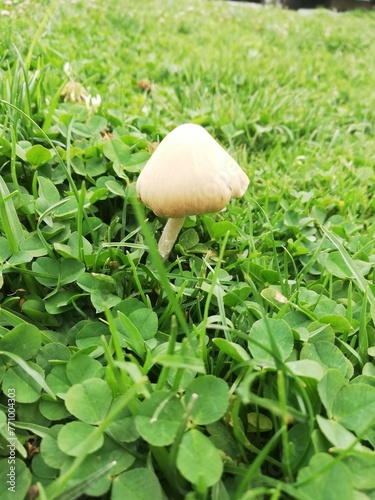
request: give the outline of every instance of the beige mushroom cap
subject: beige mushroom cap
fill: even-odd
[[[137,181],[136,186],[139,199],[158,215],[172,218],[176,218],[220,211],[228,204],[231,199],[241,197],[245,192],[249,183],[248,177],[237,163],[213,138],[203,127],[195,124],[185,124],[177,127],[164,138],[143,169]]]

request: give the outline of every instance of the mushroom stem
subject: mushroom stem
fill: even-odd
[[[179,218],[169,218],[165,226],[161,236],[158,244],[158,248],[163,260],[167,260],[168,257],[172,249],[180,231],[183,225],[185,217]]]

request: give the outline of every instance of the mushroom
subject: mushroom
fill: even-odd
[[[151,209],[156,215],[169,218],[158,244],[159,251],[163,259],[167,259],[181,229],[186,216],[217,212],[223,209],[231,199],[241,197],[245,192],[249,183],[248,177],[237,163],[213,138],[203,127],[195,124],[185,124],[177,127],[164,138],[143,169],[138,178],[136,185],[138,199]]]

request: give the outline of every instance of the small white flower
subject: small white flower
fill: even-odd
[[[101,96],[98,94],[94,97],[90,95],[85,96],[84,98],[86,106],[90,113],[95,113],[98,109],[100,107],[101,101]]]
[[[80,83],[70,80],[64,87],[61,93],[62,98],[63,97],[65,102],[69,101],[74,102],[83,102],[83,101],[87,102],[86,100],[89,94]]]
[[[87,95],[83,97],[85,102],[86,108],[90,110],[91,108],[91,95]]]
[[[67,61],[64,65],[63,69],[65,74],[69,77],[73,76],[72,75],[72,67],[70,63],[68,62]]]
[[[98,93],[96,96],[97,97],[91,97],[91,101],[93,110],[95,112],[98,110],[101,104],[101,97]]]

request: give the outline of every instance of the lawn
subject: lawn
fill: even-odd
[[[2,499],[71,500],[77,498],[203,500],[254,499],[375,500],[375,91],[375,13],[367,12],[336,13],[320,9],[308,13],[206,0],[82,1],[3,1],[0,12],[0,339],[0,491]],[[140,172],[165,134],[184,122],[202,125],[239,163],[251,180],[246,194],[219,213],[188,217],[168,260],[163,263],[156,245],[166,221],[137,201],[135,185]]]

